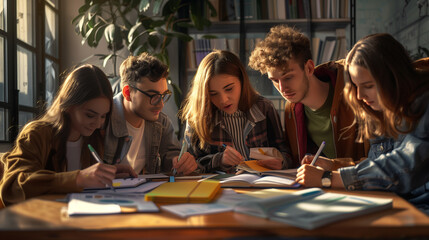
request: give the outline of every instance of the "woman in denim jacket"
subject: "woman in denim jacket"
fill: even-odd
[[[237,56],[227,51],[215,50],[204,58],[199,66],[180,116],[187,124],[184,141],[189,145],[189,152],[194,155],[203,172],[212,172],[218,170],[229,172],[233,171],[237,165],[249,158],[250,148],[261,147],[269,147],[278,148],[284,159],[273,159],[259,160],[260,165],[273,169],[286,168],[291,165],[290,151],[285,142],[280,118],[271,101],[259,95],[252,87],[244,67]]]
[[[344,188],[348,190],[379,190],[395,192],[427,212],[429,200],[429,87],[429,59],[420,62],[420,67],[414,66],[404,47],[389,34],[374,34],[364,38],[357,43],[349,53],[346,59],[346,85],[344,89],[344,95],[348,103],[355,113],[356,122],[359,126],[359,136],[357,140],[370,139],[371,147],[368,154],[368,158],[356,165],[342,168],[337,171],[331,172],[332,161],[323,157],[317,161],[318,168],[307,164],[313,159],[309,157],[303,159],[304,165],[298,168],[297,181],[306,186],[319,186]]]

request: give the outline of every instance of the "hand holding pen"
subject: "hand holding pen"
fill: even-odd
[[[225,151],[224,149],[222,160],[222,164],[228,166],[234,166],[238,165],[243,162],[244,162],[245,159],[244,158],[238,151],[231,147],[224,144],[223,144]]]
[[[116,178],[119,175],[123,176],[127,176],[138,177],[132,168],[127,164],[123,164],[111,165],[102,163],[101,159],[92,147],[89,144],[88,148],[90,149],[91,153],[98,163],[94,164],[87,168],[80,170],[77,177],[76,182],[78,187],[84,188],[99,187],[105,187],[106,185],[110,186],[114,190],[112,186],[112,180]]]
[[[188,152],[187,151],[188,147],[187,143],[184,139],[181,151],[178,157],[173,158],[173,175],[180,174],[187,175],[191,173],[196,170],[198,166],[193,155]]]

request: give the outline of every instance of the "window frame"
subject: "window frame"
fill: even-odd
[[[5,31],[0,28],[0,36],[4,38],[4,51],[5,55],[3,60],[5,72],[5,101],[0,101],[0,108],[8,112],[5,131],[7,136],[5,140],[0,140],[0,143],[12,143],[16,138],[20,130],[19,121],[19,112],[28,112],[33,114],[33,116],[37,116],[45,110],[46,87],[45,64],[46,59],[53,62],[57,65],[57,69],[61,69],[60,60],[61,51],[60,51],[60,18],[59,14],[60,4],[60,0],[55,7],[46,0],[34,0],[33,14],[35,23],[34,39],[35,45],[32,46],[17,38],[17,26],[16,22],[17,16],[17,0],[7,0],[5,8],[6,20]],[[33,53],[35,57],[33,65],[34,71],[34,77],[33,81],[34,91],[34,104],[32,107],[19,104],[18,76],[17,55],[18,46]],[[45,53],[45,21],[46,15],[45,10],[45,6],[50,8],[56,15],[57,42],[58,53],[58,57]],[[56,76],[57,82],[59,73],[57,71]],[[59,88],[57,83],[55,91]]]

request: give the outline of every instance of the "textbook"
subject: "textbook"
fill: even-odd
[[[311,230],[333,222],[358,216],[374,212],[392,208],[392,199],[384,198],[366,197],[360,196],[326,192],[319,188],[312,188],[301,190],[290,194],[261,199],[256,199],[242,202],[236,205],[234,209],[236,212],[270,219],[270,220],[282,222],[304,229]]]
[[[230,177],[226,178],[220,181],[222,187],[249,188],[268,188],[272,187],[279,188],[298,188],[300,185],[293,180],[288,178],[275,176],[261,176],[254,174],[240,174]]]
[[[165,203],[207,203],[213,200],[217,194],[220,190],[220,183],[216,181],[203,181],[199,182],[194,181],[190,182],[168,182],[163,184],[151,191],[145,195],[145,200],[150,201]]]
[[[112,180],[112,184],[113,188],[117,189],[126,188],[133,188],[138,186],[142,184],[147,182],[145,178],[120,178]],[[104,188],[85,188],[84,191],[90,191],[106,189],[110,189],[110,187],[106,187]]]
[[[239,170],[243,170],[249,173],[251,173],[263,176],[264,175],[278,176],[288,178],[294,180],[296,177],[297,169],[276,170],[269,169],[259,165],[257,160],[249,160],[251,161],[246,161],[240,164],[236,167]]]
[[[141,194],[111,194],[89,193],[73,193],[68,195],[69,200],[67,212],[69,216],[88,215],[111,214],[127,213],[140,212],[158,212],[159,210],[157,206],[152,202],[144,200],[144,196]]]

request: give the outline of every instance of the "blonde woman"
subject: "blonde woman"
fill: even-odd
[[[244,67],[237,56],[230,52],[215,50],[204,58],[199,66],[196,74],[180,115],[182,120],[187,122],[187,128],[185,132],[185,140],[190,146],[189,152],[194,155],[203,172],[212,172],[218,170],[229,172],[233,171],[238,164],[249,159],[249,149],[255,147],[275,147],[283,154],[283,159],[259,160],[260,164],[272,169],[279,169],[286,168],[291,165],[289,149],[285,142],[279,116],[272,103],[257,93],[251,85]]]

